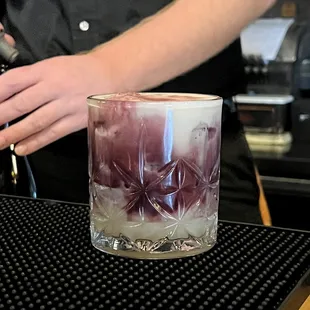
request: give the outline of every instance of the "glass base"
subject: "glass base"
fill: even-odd
[[[157,241],[138,239],[133,241],[121,234],[119,237],[107,236],[102,232],[96,232],[92,224],[91,230],[92,232],[92,243],[94,247],[103,252],[119,256],[137,259],[166,259],[179,258],[196,255],[210,250],[216,244],[216,233],[211,235],[209,234],[200,238],[192,237],[171,240],[167,238],[164,238]]]

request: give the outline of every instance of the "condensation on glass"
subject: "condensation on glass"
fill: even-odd
[[[105,252],[128,257],[148,259],[173,258],[194,255],[208,250],[215,244],[217,235],[220,165],[221,125],[222,99],[216,96],[172,93],[136,93],[92,96],[88,98],[89,120],[88,128],[89,138],[89,160],[91,223],[91,242],[97,248]]]

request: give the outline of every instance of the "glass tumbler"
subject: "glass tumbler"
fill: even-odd
[[[88,100],[89,123],[88,127],[89,155],[91,238],[92,244],[98,249],[108,253],[134,258],[147,259],[175,258],[193,255],[209,250],[216,243],[218,214],[220,164],[222,98],[211,95],[176,93],[148,93],[130,93],[90,96]]]

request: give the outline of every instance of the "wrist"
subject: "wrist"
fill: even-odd
[[[90,51],[86,54],[80,56],[86,57],[85,61],[89,64],[89,68],[90,68],[94,83],[94,88],[97,92],[102,93],[114,93],[122,91],[122,90],[119,84],[119,79],[117,79],[115,72],[113,69],[113,64],[110,58],[100,49],[95,49]]]

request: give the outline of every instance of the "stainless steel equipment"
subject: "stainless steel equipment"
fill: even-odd
[[[310,25],[290,19],[277,18],[273,19],[264,18],[255,22],[243,31],[241,37],[246,74],[248,79],[248,94],[237,95],[234,99],[250,140],[258,143],[258,138],[264,136],[264,143],[271,144],[276,142],[282,144],[291,143],[292,139],[287,137],[292,133],[293,139],[300,139],[304,135],[310,138]],[[301,132],[298,128],[301,124],[309,130]],[[293,133],[299,132],[297,136]],[[267,135],[270,139],[266,139]]]

